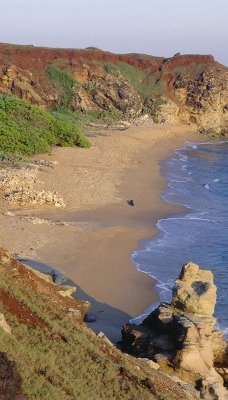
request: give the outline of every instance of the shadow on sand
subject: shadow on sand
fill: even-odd
[[[94,314],[96,318],[96,322],[86,323],[89,328],[93,330],[97,334],[102,331],[112,343],[116,343],[121,340],[121,331],[123,324],[127,323],[132,317],[132,316],[122,311],[107,304],[99,302],[83,291],[73,280],[67,279],[62,285],[68,285],[77,287],[76,293],[71,296],[80,300],[89,301],[91,304],[91,308],[90,312]],[[47,275],[50,275],[54,272],[61,273],[49,265],[33,260],[17,256],[17,260],[31,267],[35,270]]]

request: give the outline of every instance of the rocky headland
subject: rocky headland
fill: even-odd
[[[195,264],[190,262],[183,266],[179,277],[175,282],[171,304],[161,303],[140,325],[126,324],[122,331],[122,348],[129,353],[137,357],[150,359],[158,364],[159,370],[178,377],[194,386],[200,393],[200,398],[209,400],[222,399],[228,399],[228,361],[227,344],[221,332],[213,328],[216,320],[213,316],[216,299],[216,287],[213,282],[213,275],[210,271],[202,270]]]
[[[228,72],[226,67],[216,62],[212,55],[182,55],[178,53],[170,58],[156,57],[138,54],[117,55],[105,51],[90,49],[56,49],[4,44],[0,44],[0,91],[1,95],[12,94],[46,109],[57,107],[68,108],[72,111],[85,113],[94,112],[118,112],[131,121],[147,114],[156,123],[180,123],[196,125],[203,133],[208,131],[212,134],[220,133],[226,135],[228,127]]]

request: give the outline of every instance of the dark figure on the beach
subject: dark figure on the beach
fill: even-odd
[[[134,201],[132,199],[127,201],[130,206],[134,206]]]

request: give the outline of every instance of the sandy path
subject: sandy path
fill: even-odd
[[[187,140],[196,141],[200,139],[191,131],[186,132],[186,127],[179,127],[163,125],[149,128],[131,128],[125,131],[107,131],[106,136],[92,137],[91,141],[93,145],[91,149],[69,148],[55,148],[50,156],[39,155],[35,158],[57,160],[59,164],[51,168],[43,167],[39,173],[40,186],[46,190],[57,191],[63,198],[66,205],[65,209],[57,209],[53,206],[24,206],[20,207],[9,205],[1,200],[2,211],[8,209],[15,211],[16,217],[0,216],[1,229],[0,236],[0,243],[18,256],[29,260],[30,263],[46,271],[46,265],[59,270],[68,276],[78,286],[76,297],[91,300],[92,310],[98,319],[91,327],[97,332],[101,330],[113,341],[119,340],[121,325],[142,312],[157,298],[153,279],[137,271],[130,260],[131,252],[137,248],[139,240],[156,234],[155,226],[158,219],[180,211],[180,207],[163,202],[159,196],[164,190],[167,181],[160,175],[159,161],[173,154],[172,149],[180,147]],[[34,225],[27,221],[19,219],[23,216],[37,216],[49,219],[66,221],[72,223],[67,226]],[[131,207],[127,203],[127,199],[134,199],[135,206]]]

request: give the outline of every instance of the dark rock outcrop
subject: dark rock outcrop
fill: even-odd
[[[201,398],[208,399],[228,399],[228,393],[224,386],[227,381],[227,375],[228,359],[226,350],[227,344],[220,331],[212,329],[216,321],[213,315],[216,299],[216,288],[213,282],[213,276],[210,271],[200,270],[198,266],[192,263],[188,263],[183,267],[179,278],[174,283],[172,304],[162,303],[139,326],[128,324],[123,327],[122,334],[122,345],[124,350],[138,357],[145,357],[157,362],[160,366],[160,370],[176,375],[181,379],[194,385],[200,392]]]

